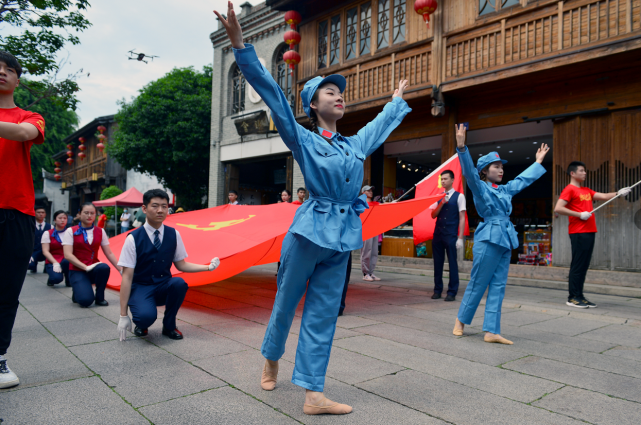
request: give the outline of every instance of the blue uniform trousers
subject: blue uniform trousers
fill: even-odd
[[[443,274],[445,255],[447,253],[449,268],[449,281],[447,294],[453,296],[457,295],[459,284],[459,279],[457,259],[457,253],[456,246],[457,236],[447,237],[441,237],[435,236],[432,242],[432,246],[434,267],[434,293],[441,294],[443,290]]]
[[[340,306],[339,311],[339,315],[342,315],[345,309],[346,305],[346,296],[351,276],[352,266],[352,256],[350,252],[347,263],[346,272],[343,290],[341,298]]]
[[[69,270],[69,278],[73,291],[74,296],[77,303],[84,307],[89,307],[95,301],[104,301],[104,294],[107,282],[110,275],[110,269],[107,264],[101,263],[88,272],[75,270]],[[92,287],[92,283],[96,285],[95,295]]]
[[[60,263],[62,269],[62,273],[58,273],[54,272],[52,264],[45,264],[45,271],[49,276],[48,282],[55,284],[61,283],[64,277],[66,282],[69,282],[69,263],[67,259],[63,259]]]
[[[467,287],[459,309],[458,316],[459,321],[466,325],[470,324],[487,287],[488,291],[483,328],[484,331],[500,335],[500,325],[502,302],[504,297],[510,262],[511,252],[508,248],[486,241],[474,242],[473,253],[474,258],[470,281]]]
[[[37,248],[39,249],[34,250],[32,254],[32,257],[34,261],[30,261],[29,264],[28,268],[29,270],[34,272],[37,270],[37,266],[39,262],[44,262],[46,259],[43,253],[41,248]]]
[[[154,323],[157,318],[157,306],[166,306],[163,321],[163,326],[168,330],[173,330],[177,328],[176,323],[176,318],[178,311],[182,304],[188,289],[186,282],[181,277],[173,277],[163,283],[155,285],[145,285],[133,283],[128,304],[132,314],[132,320],[140,329],[147,329]]]
[[[302,236],[288,232],[284,239],[281,252],[281,267],[278,274],[277,282],[278,288],[270,320],[261,349],[263,356],[271,361],[279,361],[285,350],[285,345],[296,309],[306,291],[306,295],[292,380],[294,384],[310,390],[323,392],[325,379],[345,278],[347,262],[351,251],[342,252],[321,247]]]

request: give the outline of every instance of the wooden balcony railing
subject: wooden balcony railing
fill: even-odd
[[[63,188],[67,188],[74,185],[84,183],[88,181],[95,181],[105,176],[106,164],[106,156],[92,163],[80,164],[75,168],[69,171],[63,172],[62,177]]]
[[[578,0],[576,1],[560,1],[538,10],[490,23],[485,26],[449,36],[446,41],[444,81],[448,81],[507,66],[514,65],[563,53],[572,53],[585,47],[596,46],[605,42],[624,38],[632,32],[641,30],[641,3],[637,0]]]
[[[396,52],[390,55],[349,66],[333,71],[342,75],[346,78],[347,84],[344,96],[349,110],[351,104],[374,100],[381,97],[391,96],[397,87],[397,82],[402,79],[407,79],[412,89],[426,88],[430,86],[430,74],[432,63],[431,43]],[[301,102],[297,102],[296,109],[296,116],[304,115]],[[300,99],[300,94],[305,84],[300,82],[297,86],[297,99]]]

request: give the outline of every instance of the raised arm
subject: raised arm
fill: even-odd
[[[308,131],[298,124],[295,119],[288,100],[269,72],[265,69],[259,61],[253,46],[249,44],[244,45],[242,31],[231,2],[228,2],[228,19],[223,18],[219,12],[214,11],[220,21],[225,28],[232,45],[236,61],[246,80],[256,91],[272,111],[272,117],[282,139],[289,149],[293,151],[298,150],[298,146],[305,140]]]
[[[548,144],[543,143],[539,149],[537,150],[535,163],[533,164],[520,174],[513,180],[507,183],[505,186],[510,195],[514,196],[530,185],[539,178],[546,172],[545,168],[541,165],[544,158],[549,150]]]
[[[367,156],[371,155],[380,145],[382,145],[391,132],[398,126],[406,115],[412,110],[403,99],[403,95],[409,84],[407,80],[400,80],[398,89],[395,90],[392,101],[386,104],[382,112],[372,121],[358,131],[357,135],[360,140],[363,153]]]
[[[475,196],[482,196],[485,190],[487,190],[485,184],[481,181],[468,149],[465,144],[466,138],[466,128],[464,124],[457,125],[455,124],[456,137],[457,143],[457,152],[461,166],[463,176],[466,178],[467,184],[470,189]]]

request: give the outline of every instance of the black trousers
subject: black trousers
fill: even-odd
[[[432,242],[432,246],[434,269],[434,294],[441,294],[443,290],[443,274],[445,255],[447,253],[449,268],[449,279],[447,295],[456,296],[459,288],[459,280],[456,245],[457,237],[456,236],[442,237],[435,236]]]
[[[344,285],[339,312],[339,315],[342,315],[344,311],[345,307],[346,293],[347,295],[348,285],[351,277],[352,265],[352,257],[351,253],[350,253],[347,264],[346,275]]]
[[[570,235],[572,251],[572,257],[569,275],[569,299],[575,298],[580,299],[584,299],[583,289],[587,272],[591,259],[595,243],[595,239],[596,233],[576,233]]]
[[[23,213],[16,210],[0,209],[0,269],[3,275],[0,281],[0,355],[5,355],[10,345],[12,331],[19,303],[19,297],[26,275],[27,269],[33,249],[35,234],[35,217]]]

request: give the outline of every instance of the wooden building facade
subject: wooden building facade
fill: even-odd
[[[347,78],[345,117],[338,124],[340,133],[352,134],[372,119],[391,96],[400,79],[408,79],[411,85],[405,97],[413,110],[387,140],[384,152],[371,156],[366,163],[366,181],[392,191],[400,156],[386,154],[394,142],[436,144],[442,161],[455,154],[454,123],[467,122],[471,133],[499,135],[506,128],[518,135],[521,145],[517,145],[513,135],[497,138],[494,145],[504,140],[520,149],[539,140],[527,132],[537,123],[550,129],[548,143],[553,146],[546,186],[542,183],[531,196],[546,198],[540,209],[553,223],[554,266],[570,266],[570,251],[566,217],[555,217],[551,210],[563,187],[570,181],[565,171],[570,161],[579,160],[587,164],[589,171],[587,185],[598,191],[611,192],[641,180],[641,0],[440,0],[429,29],[414,9],[414,0],[372,0],[351,2],[334,0],[267,0],[267,4],[278,11],[298,10],[304,19],[298,27],[302,40],[297,49],[302,59],[296,70],[297,94],[311,77],[340,73]],[[599,232],[591,268],[641,272],[641,188],[625,199],[617,199],[597,214]],[[296,117],[303,124],[307,121],[297,96]],[[478,144],[490,152],[493,143]]]

